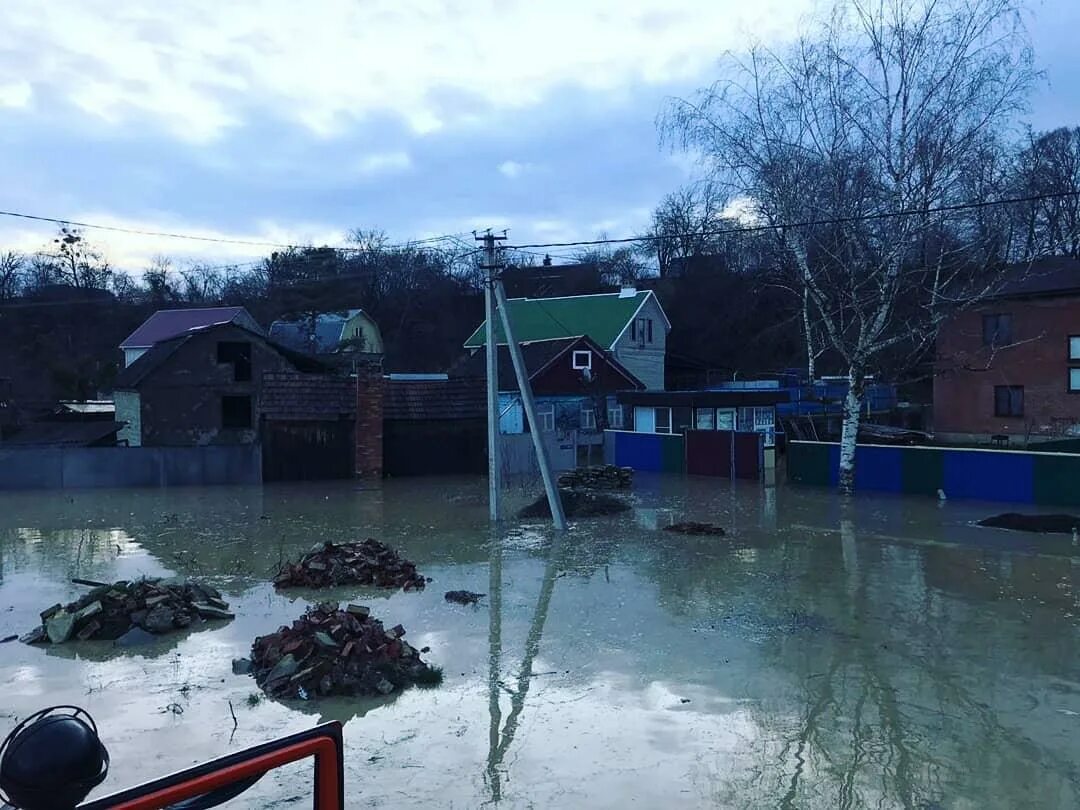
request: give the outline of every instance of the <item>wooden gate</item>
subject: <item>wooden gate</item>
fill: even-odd
[[[309,421],[287,420],[268,420],[263,422],[261,431],[263,450],[263,481],[302,481],[352,478],[355,459],[355,449],[353,420],[337,421],[313,420]]]

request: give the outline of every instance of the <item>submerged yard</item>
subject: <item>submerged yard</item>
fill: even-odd
[[[978,528],[972,522],[1002,509],[955,502],[861,496],[845,508],[827,491],[749,486],[673,477],[637,480],[629,514],[576,522],[562,538],[540,523],[488,528],[484,481],[391,481],[378,490],[351,484],[240,489],[6,494],[0,497],[0,637],[29,630],[43,608],[82,594],[72,577],[106,581],[173,574],[202,577],[222,591],[237,619],[128,651],[100,641],[36,648],[13,641],[0,646],[0,731],[47,704],[74,703],[93,713],[112,756],[112,774],[95,796],[330,719],[345,721],[347,798],[350,807],[747,807],[1062,808],[1080,806],[1080,553],[1069,538]],[[273,701],[262,696],[250,676],[232,674],[232,660],[249,654],[252,641],[328,598],[367,604],[388,626],[400,623],[446,677],[439,689],[412,689],[391,700]],[[434,581],[419,593],[354,589],[275,591],[269,581],[280,564],[323,540],[346,541],[371,536],[394,546]],[[305,767],[271,773],[234,806],[305,806],[311,785]],[[688,537],[658,530],[681,519],[721,524],[727,537]],[[487,594],[476,606],[449,605],[442,594],[456,588]]]

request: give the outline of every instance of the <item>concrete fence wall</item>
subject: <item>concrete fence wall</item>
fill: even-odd
[[[238,446],[99,448],[57,448],[5,449],[0,445],[0,490],[126,487],[151,487],[238,484],[257,484],[262,482],[261,448],[257,445]]]
[[[940,488],[950,498],[957,498],[1050,505],[1080,506],[1080,455],[1004,450],[860,445],[856,452],[856,491],[878,491],[935,496]],[[832,443],[794,441],[788,445],[788,479],[794,483],[827,486],[836,486],[839,460],[839,445]]]

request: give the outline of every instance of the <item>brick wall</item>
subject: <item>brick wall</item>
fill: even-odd
[[[383,402],[385,385],[381,355],[367,355],[357,358],[356,373],[356,476],[363,478],[382,477],[383,443]]]
[[[1080,296],[1007,300],[991,303],[960,315],[942,329],[938,341],[938,368],[934,383],[934,429],[936,433],[975,437],[988,434],[1002,434],[1021,439],[1027,436],[1058,436],[1080,428],[1080,394],[1068,392],[1068,336],[1080,334]],[[983,345],[983,316],[989,314],[1009,314],[1012,319],[1012,345],[994,350]],[[1024,386],[1024,414],[1018,417],[995,417],[995,386]]]

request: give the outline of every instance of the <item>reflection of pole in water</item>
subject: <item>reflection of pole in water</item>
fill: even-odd
[[[549,551],[548,559],[532,621],[526,638],[524,654],[520,667],[515,689],[511,693],[510,710],[500,735],[501,710],[499,706],[499,689],[498,664],[501,653],[501,544],[494,539],[492,552],[489,637],[491,668],[489,672],[489,704],[491,712],[490,743],[487,767],[487,778],[491,786],[492,802],[501,801],[501,782],[498,770],[514,738],[531,682],[532,665],[539,651],[540,643],[552,597],[562,548],[562,535],[558,533]],[[496,560],[499,574],[496,578]]]
[[[489,711],[490,717],[489,740],[489,752],[487,768],[487,777],[490,782],[493,802],[498,802],[501,798],[501,785],[494,758],[498,746],[501,717],[499,698],[499,679],[501,652],[501,615],[502,553],[501,540],[497,529],[493,527],[489,535],[489,586],[488,590],[489,608]]]

